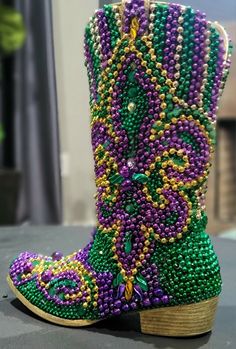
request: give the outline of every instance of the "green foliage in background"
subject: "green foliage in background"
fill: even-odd
[[[24,24],[22,16],[19,12],[14,9],[10,7],[6,6],[0,4],[0,81],[1,79],[2,68],[1,63],[1,56],[13,53],[16,50],[20,48],[23,44],[25,40],[26,33]],[[4,133],[4,129],[0,123],[0,144],[4,138],[5,134]]]
[[[0,143],[4,138],[4,131],[2,126],[0,123]]]
[[[5,54],[9,54],[20,48],[24,42],[26,34],[24,25],[22,15],[14,9],[8,6],[0,5],[0,53]]]

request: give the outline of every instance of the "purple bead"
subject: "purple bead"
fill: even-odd
[[[33,271],[33,266],[31,262],[27,262],[24,266],[24,273],[31,273],[32,269]]]
[[[113,314],[113,315],[117,316],[121,314],[121,310],[116,308],[115,309],[114,308],[112,312]]]
[[[164,297],[163,295],[161,299],[162,303],[167,304],[169,301],[169,297],[166,295],[164,295]]]
[[[138,306],[137,305],[135,302],[132,302],[130,305],[131,309],[135,310],[135,308],[136,310]]]
[[[143,300],[143,305],[146,307],[150,306],[151,304],[150,300],[147,298]]]
[[[152,303],[155,305],[157,305],[161,303],[161,302],[160,298],[155,297],[155,298],[152,299]]]
[[[50,270],[47,270],[43,272],[41,276],[42,281],[46,283],[48,283],[51,279],[53,274],[52,273]]]
[[[162,297],[164,293],[162,289],[158,288],[159,289],[156,289],[153,291],[154,295],[158,297]]]
[[[56,251],[54,252],[53,252],[51,256],[54,261],[58,261],[62,259],[63,255],[64,254],[60,251]]]

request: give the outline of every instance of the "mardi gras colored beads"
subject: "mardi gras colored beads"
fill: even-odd
[[[58,250],[49,257],[27,252],[22,253],[13,262],[10,269],[10,275],[16,288],[33,304],[48,313],[67,319],[99,319],[129,311],[180,304],[194,303],[218,295],[221,289],[221,281],[219,265],[210,241],[205,231],[207,219],[204,212],[206,185],[215,144],[215,120],[218,102],[224,86],[230,65],[230,47],[227,55],[225,42],[215,27],[205,19],[205,15],[188,7],[175,4],[152,3],[148,9],[144,0],[125,1],[124,7],[107,5],[97,11],[88,24],[85,31],[84,51],[90,89],[91,133],[97,191],[95,195],[97,220],[92,239],[85,248],[65,257]]]

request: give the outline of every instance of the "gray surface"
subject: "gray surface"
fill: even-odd
[[[28,250],[39,252],[49,255],[56,249],[62,250],[64,255],[84,246],[89,239],[91,229],[70,227],[23,227],[19,228],[0,228],[0,235],[0,313],[0,349],[11,348],[48,348],[80,348],[114,348],[137,348],[184,349],[201,349],[205,348],[212,349],[236,348],[236,282],[235,261],[236,241],[214,238],[213,242],[221,264],[224,285],[217,314],[215,326],[212,333],[199,337],[188,339],[158,337],[141,334],[139,330],[139,315],[127,315],[101,322],[88,328],[76,329],[65,328],[48,323],[35,316],[29,311],[17,300],[9,289],[5,279],[10,261],[21,251]],[[9,298],[1,298],[6,294]]]

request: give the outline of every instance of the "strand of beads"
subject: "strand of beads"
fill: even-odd
[[[208,80],[205,86],[205,88],[203,96],[204,109],[208,114],[209,118],[213,120],[215,119],[214,113],[210,110],[212,93],[214,89],[214,80],[216,72],[217,64],[218,49],[220,43],[219,39],[219,35],[213,27],[211,27],[210,30],[210,49],[208,63]]]
[[[99,10],[97,10],[94,17],[92,19],[90,23],[91,27],[91,32],[93,43],[95,54],[99,57],[100,63],[102,60],[102,53],[101,40],[99,32],[99,28],[98,24],[99,20],[97,13],[99,13]]]
[[[183,14],[184,16],[185,8],[181,7],[180,10],[180,16],[178,17],[177,38],[177,45],[175,51],[176,51],[174,56],[173,58],[175,62],[175,68],[176,72],[174,74],[174,78],[177,82],[180,77],[180,66],[179,61],[182,51],[183,45],[182,47],[183,39],[183,26],[182,26],[184,19]]]
[[[210,24],[211,23],[207,22],[204,35],[205,36],[204,49],[205,54],[203,68],[202,77],[202,81],[199,96],[198,107],[199,105],[199,110],[202,114],[204,112],[203,105],[204,105],[203,102],[204,93],[207,82],[208,72],[208,59],[210,51],[210,46],[209,48],[210,42],[210,33],[209,28]],[[208,115],[206,114],[205,116],[207,117]]]
[[[203,77],[202,73],[204,68],[203,67],[204,63],[207,63],[208,57],[205,53],[205,40],[204,33],[206,29],[207,24],[205,19],[205,15],[202,14],[198,11],[196,11],[194,26],[194,36],[193,40],[194,44],[193,52],[194,52],[193,58],[193,62],[191,76],[188,98],[188,104],[192,106],[192,108],[198,104],[199,100],[199,95],[201,87]]]
[[[107,17],[106,17],[104,9],[101,9],[96,12],[97,23],[99,32],[99,39],[100,43],[99,45],[101,49],[100,48],[101,56],[101,61],[102,69],[103,69],[107,66],[107,62],[109,58],[110,58],[112,54],[111,49],[111,37],[108,24]]]
[[[166,5],[161,6],[159,5],[155,5],[153,4],[154,7],[153,12],[155,16],[154,26],[153,33],[154,34],[153,39],[153,45],[157,59],[158,63],[162,63],[163,59],[163,49],[164,49],[166,33],[165,28],[167,20],[168,10],[168,6]]]
[[[90,92],[90,99],[91,103],[97,100],[97,95],[96,80],[95,75],[93,69],[93,63],[89,48],[86,39],[84,45],[84,50],[85,60],[87,68],[89,84]]]
[[[164,51],[163,66],[164,69],[167,70],[168,76],[171,79],[175,78],[174,77],[174,72],[175,66],[174,68],[175,63],[174,59],[175,51],[180,52],[181,46],[177,44],[177,39],[178,31],[177,33],[178,25],[178,19],[181,13],[181,8],[179,5],[171,4],[169,6],[169,12],[167,17],[166,28],[166,38]]]
[[[151,4],[150,6],[149,15],[149,39],[152,40],[154,36],[153,29],[154,31],[155,24],[154,26],[155,20],[155,8],[156,8],[155,4]]]
[[[183,99],[183,100],[187,100],[187,98],[189,91],[190,82],[192,66],[193,49],[194,45],[193,41],[194,33],[194,29],[193,27],[195,16],[194,10],[193,12],[191,8],[186,8],[185,12],[183,16],[184,20],[182,24],[183,30],[183,35],[182,48],[179,62],[180,66],[180,77],[178,81],[178,86],[176,92],[176,96]]]
[[[138,18],[139,24],[138,35],[141,36],[147,31],[148,27],[148,22],[147,15],[145,7],[145,3],[144,0],[135,0],[131,2],[125,1],[124,7],[123,18],[123,32],[126,33],[130,33],[130,27],[132,20],[134,17]]]
[[[96,93],[95,95],[97,100],[98,95],[97,93],[98,87],[98,83],[101,70],[100,69],[100,58],[97,41],[96,40],[96,34],[95,34],[97,29],[95,23],[95,18],[93,17],[90,22],[88,28],[86,29],[85,38],[92,61],[92,69],[94,77],[94,80],[92,80],[92,84],[96,87]]]
[[[121,28],[121,19],[119,11],[118,6],[106,5],[104,5],[104,13],[107,21],[108,27],[108,29],[110,33],[110,43],[111,49],[115,49],[114,48],[116,45],[117,40],[121,37],[120,26]]]
[[[118,6],[113,6],[113,11],[115,14],[116,25],[117,25],[120,35],[120,37],[121,37],[123,33],[122,30],[122,20],[121,16],[120,7]]]
[[[223,75],[225,62],[224,56],[225,54],[225,50],[224,43],[222,38],[220,38],[219,41],[218,53],[217,58],[217,66],[215,72],[214,80],[213,83],[213,87],[212,91],[210,108],[212,115],[214,121],[216,118],[216,113],[218,109],[218,104],[220,96],[220,91],[221,83],[223,79]]]

